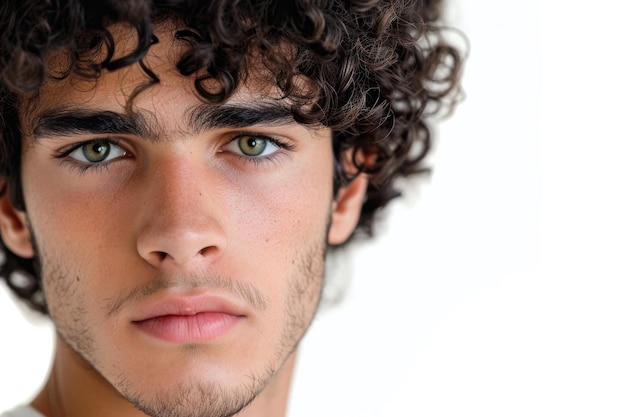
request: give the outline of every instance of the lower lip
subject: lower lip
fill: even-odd
[[[183,343],[207,341],[215,339],[228,333],[237,323],[242,317],[224,313],[214,312],[204,312],[193,315],[169,315],[161,316],[145,320],[134,322],[142,331],[158,339],[174,343]]]

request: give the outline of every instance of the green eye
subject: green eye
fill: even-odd
[[[82,153],[87,161],[90,162],[95,163],[104,161],[108,156],[111,150],[111,146],[110,143],[103,141],[97,141],[86,144],[81,147]]]
[[[238,145],[240,149],[245,155],[250,156],[258,156],[263,153],[267,146],[267,140],[259,137],[251,136],[243,136],[238,139]]]
[[[86,142],[78,146],[71,152],[67,156],[81,163],[89,165],[97,165],[107,163],[115,159],[126,156],[127,152],[121,147],[117,145],[110,140],[104,139]]]
[[[282,149],[287,149],[290,147],[280,142],[280,140],[273,137],[255,133],[241,133],[229,141],[222,149],[232,154],[240,156],[249,160],[253,160],[258,161],[270,158],[274,154]]]

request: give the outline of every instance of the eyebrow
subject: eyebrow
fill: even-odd
[[[233,104],[219,105],[200,104],[194,107],[190,113],[188,124],[191,128],[193,133],[200,133],[208,130],[222,128],[243,128],[261,124],[268,125],[268,124],[277,125],[295,123],[292,110],[284,103],[264,101],[260,101],[255,103],[245,105],[237,103]]]
[[[149,118],[141,111],[128,114],[105,110],[64,107],[59,107],[46,110],[34,119],[33,140],[36,142],[44,138],[51,139],[73,135],[134,135],[155,140],[159,138],[160,127],[148,122],[148,120],[159,120],[155,117]],[[292,110],[289,106],[283,103],[268,101],[260,101],[252,104],[244,103],[237,103],[220,105],[200,104],[191,108],[187,113],[187,127],[192,134],[198,134],[212,129],[227,128],[244,128],[261,124],[282,125],[295,123]]]
[[[94,134],[131,134],[145,136],[150,133],[143,117],[137,113],[131,116],[111,111],[82,109],[78,108],[61,107],[47,110],[35,118],[33,134],[35,141],[44,138],[52,138],[71,135]]]

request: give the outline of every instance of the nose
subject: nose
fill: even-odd
[[[173,158],[168,161],[163,161],[146,177],[141,191],[144,196],[137,240],[137,249],[140,256],[151,265],[159,268],[169,265],[190,269],[194,265],[213,261],[221,254],[225,246],[224,232],[220,224],[220,200],[211,189],[211,180],[207,179],[206,167],[195,164],[184,158]]]

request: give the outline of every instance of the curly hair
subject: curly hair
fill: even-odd
[[[4,2],[0,5],[0,129],[0,175],[15,207],[24,210],[20,176],[21,134],[19,128],[19,106],[29,97],[35,96],[44,82],[72,75],[95,79],[103,73],[138,63],[150,80],[132,94],[128,101],[160,79],[141,60],[156,40],[151,28],[160,22],[174,21],[180,29],[175,36],[189,44],[176,63],[181,75],[192,77],[199,95],[209,103],[222,103],[236,91],[246,73],[252,51],[259,56],[282,94],[291,100],[294,120],[304,124],[320,124],[332,129],[335,160],[335,190],[351,179],[343,170],[342,156],[347,151],[369,157],[352,160],[359,171],[367,173],[370,180],[356,233],[371,236],[376,212],[399,194],[394,185],[397,178],[427,171],[424,160],[431,147],[430,119],[436,115],[449,112],[457,101],[462,58],[460,52],[446,41],[439,26],[441,7],[440,0],[295,0],[287,2],[276,0],[24,0]],[[47,312],[35,261],[22,259],[4,247],[5,258],[0,273],[13,291],[40,312]],[[131,53],[114,59],[115,43],[109,28],[118,22],[136,30],[137,45]],[[46,58],[52,51],[65,51],[70,59],[66,71],[60,74],[51,71]],[[300,89],[295,77],[304,78],[314,88]]]

